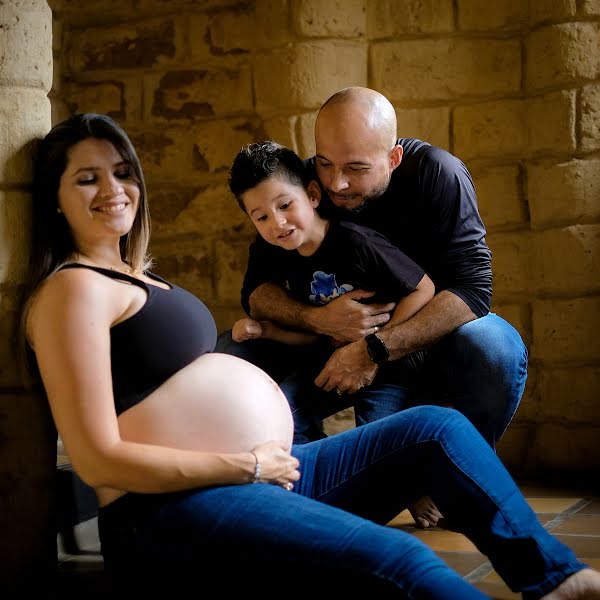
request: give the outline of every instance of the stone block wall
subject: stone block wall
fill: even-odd
[[[0,3],[0,563],[0,596],[14,597],[5,591],[19,580],[26,582],[36,577],[40,580],[54,570],[56,557],[56,532],[52,516],[54,512],[53,477],[55,470],[56,433],[44,399],[24,389],[18,370],[17,318],[19,293],[24,279],[29,240],[31,161],[34,140],[45,134],[50,126],[50,104],[47,96],[52,83],[52,14],[45,0],[8,0]],[[26,588],[21,587],[20,594],[27,594]]]
[[[203,297],[215,315],[220,330],[228,328],[241,313],[239,294],[249,243],[255,233],[226,188],[227,170],[238,149],[247,142],[272,137],[307,157],[314,151],[313,128],[317,108],[331,93],[347,85],[368,85],[386,94],[398,109],[399,135],[421,137],[458,155],[473,173],[493,255],[494,309],[517,327],[530,349],[530,375],[523,403],[498,450],[511,469],[534,476],[565,469],[585,474],[600,473],[600,415],[596,406],[600,390],[600,350],[597,339],[600,286],[598,248],[600,236],[600,5],[595,0],[501,0],[490,4],[475,0],[249,0],[241,2],[232,0],[52,0],[55,34],[55,76],[52,95],[54,121],[74,110],[106,112],[120,121],[134,139],[147,175],[153,221],[152,250],[160,273]]]

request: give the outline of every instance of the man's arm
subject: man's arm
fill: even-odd
[[[377,335],[384,341],[390,352],[390,360],[396,360],[411,353],[433,344],[465,323],[476,319],[477,317],[463,300],[453,293],[448,291],[442,291],[436,295],[418,312],[412,317],[404,322],[381,331]]]
[[[378,335],[388,346],[392,361],[435,343],[465,323],[487,314],[491,297],[492,274],[491,269],[491,254],[485,240],[486,231],[478,211],[475,189],[470,175],[464,163],[446,151],[432,147],[427,152],[428,159],[419,162],[419,177],[423,184],[423,197],[427,199],[431,230],[437,233],[437,243],[440,248],[437,263],[432,265],[437,277],[428,272],[435,280],[438,292],[433,299],[411,318],[396,326],[391,325]]]
[[[470,174],[465,165],[456,157],[441,149],[432,147],[429,153],[431,160],[421,162],[420,176],[425,183],[423,193],[430,203],[429,216],[432,231],[437,232],[437,243],[440,249],[437,260],[431,265],[429,274],[435,280],[438,291],[447,290],[462,300],[471,310],[476,317],[486,316],[490,308],[492,288],[491,251],[487,245],[485,227],[478,210],[475,188]]]
[[[364,304],[359,300],[372,296],[372,292],[357,290],[346,293],[325,305],[320,307],[313,307],[292,299],[282,287],[273,283],[262,283],[249,296],[250,315],[257,320],[271,320],[288,327],[307,330],[332,337],[341,342],[350,342],[361,339],[373,331],[375,326],[382,326],[390,320],[390,312],[395,308],[395,303],[384,303]]]
[[[302,323],[302,318],[301,313],[305,305],[291,298],[284,288],[275,283],[267,282],[258,286],[249,296],[248,302],[250,310],[250,316],[258,321],[265,320],[272,320],[291,327],[300,327]]]
[[[390,360],[396,360],[413,352],[433,344],[463,324],[477,318],[467,304],[452,292],[442,291],[431,299],[420,311],[406,321],[380,331],[376,334],[386,345],[390,353]],[[378,368],[370,359],[365,340],[361,339],[336,350],[315,380],[315,384],[328,392],[336,388],[352,393],[372,383]]]

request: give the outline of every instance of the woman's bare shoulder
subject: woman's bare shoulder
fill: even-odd
[[[111,280],[103,277],[88,269],[64,269],[56,272],[49,276],[39,287],[31,299],[27,319],[27,335],[30,340],[39,323],[51,320],[69,321],[82,318],[91,311],[97,317],[105,315],[109,323],[114,318],[114,314],[118,309],[115,305],[114,291],[110,284]]]
[[[93,299],[98,291],[106,289],[108,280],[106,282],[94,272],[88,269],[65,269],[57,271],[49,276],[39,287],[34,296],[34,304],[38,306],[50,305],[57,302],[61,305],[65,303],[84,301],[89,298]]]

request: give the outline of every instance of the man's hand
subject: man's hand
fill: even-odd
[[[377,372],[378,366],[372,362],[368,354],[366,343],[362,339],[337,349],[331,356],[313,383],[328,392],[336,388],[345,393],[353,393],[371,384]]]
[[[344,344],[362,339],[367,335],[374,332],[375,326],[380,327],[388,322],[395,307],[395,303],[386,303],[364,304],[359,300],[372,297],[375,293],[362,290],[355,290],[346,293],[325,305],[310,311],[309,324],[311,329],[329,336],[338,344]]]

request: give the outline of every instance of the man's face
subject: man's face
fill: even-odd
[[[381,139],[381,135],[364,121],[353,122],[338,110],[320,114],[315,127],[316,143],[316,169],[319,180],[335,206],[351,211],[376,198],[385,192],[389,184],[392,172],[400,161],[402,150],[399,146],[387,147]]]

